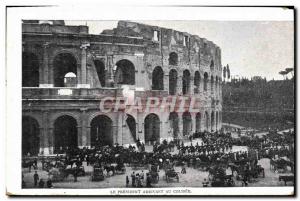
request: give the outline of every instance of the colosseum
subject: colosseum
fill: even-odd
[[[89,34],[89,26],[66,26],[64,21],[50,21],[24,20],[22,24],[22,154],[41,155],[55,154],[61,150],[70,147],[93,147],[99,145],[113,145],[117,143],[125,146],[139,140],[148,145],[164,140],[185,139],[192,133],[206,131],[213,132],[221,129],[222,115],[222,76],[221,49],[212,42],[204,38],[175,30],[128,21],[119,21],[117,27],[111,30],[104,30],[100,35]],[[148,112],[136,109],[128,111],[126,108],[135,101],[109,112],[100,111],[99,106],[108,97],[116,98],[106,102],[105,107],[114,107],[117,98],[130,97],[134,100],[139,98],[143,101],[149,97],[163,98],[184,97],[188,100],[196,97],[195,112],[188,111],[189,104],[185,105],[183,111],[169,110],[170,105],[165,105],[165,110],[161,111],[158,105],[153,104]]]

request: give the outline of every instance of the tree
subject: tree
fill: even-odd
[[[286,74],[287,76],[287,71],[280,71],[279,74],[281,74],[285,80],[285,78]]]
[[[230,69],[228,63],[227,66],[227,78],[230,79]]]
[[[226,77],[226,73],[227,71],[225,65],[223,68],[223,77],[225,83]]]
[[[287,74],[291,73],[292,77],[294,77],[293,73],[294,69],[295,68],[286,68],[285,70]]]

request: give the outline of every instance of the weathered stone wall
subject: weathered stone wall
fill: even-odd
[[[45,154],[53,153],[54,133],[54,120],[63,115],[68,115],[76,119],[78,132],[78,147],[90,146],[91,142],[90,130],[92,119],[98,115],[106,115],[112,120],[112,138],[114,143],[125,144],[132,142],[132,136],[125,134],[124,111],[121,110],[109,113],[101,113],[99,109],[100,102],[103,98],[113,95],[122,96],[121,89],[116,88],[121,87],[113,83],[117,63],[121,60],[128,60],[133,64],[135,71],[135,85],[130,87],[134,90],[138,88],[143,91],[135,91],[135,95],[146,97],[153,95],[157,96],[161,93],[168,95],[169,91],[169,72],[173,69],[177,71],[177,88],[175,96],[197,97],[200,122],[196,122],[196,113],[191,113],[191,132],[208,130],[208,131],[221,129],[222,116],[221,79],[222,74],[221,61],[221,50],[212,42],[194,35],[173,30],[131,22],[119,21],[117,29],[104,31],[114,35],[94,35],[88,34],[88,28],[84,26],[74,27],[59,25],[53,25],[23,24],[23,52],[31,52],[37,56],[39,65],[39,78],[40,88],[23,88],[23,116],[31,116],[38,121],[40,128],[40,151]],[[67,95],[60,94],[58,89],[54,88],[54,60],[62,53],[70,55],[76,60],[77,80],[77,88],[70,89]],[[134,111],[130,114],[134,117],[136,124],[136,133],[138,138],[144,142],[145,136],[145,118],[150,114],[155,114],[159,117],[160,133],[160,141],[173,138],[170,128],[169,112],[162,112],[156,107],[149,113]],[[163,69],[163,91],[158,93],[152,89],[153,71],[158,65]],[[106,87],[101,86],[95,64],[96,59],[104,63],[105,71],[105,79]],[[183,70],[188,70],[190,74],[190,86],[187,94],[183,94]],[[183,113],[178,111],[179,131],[179,137],[183,139]],[[178,55],[178,62],[174,66],[168,62],[172,51]],[[194,78],[197,71],[200,75],[199,91],[195,90]],[[208,84],[206,92],[204,88],[204,74],[208,75]],[[159,41],[154,41],[154,31],[158,31]],[[213,87],[211,88],[211,78],[213,78]]]

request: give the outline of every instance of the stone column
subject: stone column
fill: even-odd
[[[163,82],[164,86],[163,90],[170,92],[169,91],[169,74],[165,73],[164,72],[164,77]]]
[[[191,95],[195,94],[194,91],[195,86],[194,85],[194,76],[190,76],[190,81],[189,94]]]
[[[83,148],[82,137],[82,127],[81,126],[77,126],[77,144],[78,142],[77,147],[82,148]]]
[[[88,124],[88,126],[86,126],[86,147],[91,148],[91,128]]]
[[[77,85],[79,86],[77,87],[86,88],[90,88],[90,86],[87,82],[87,48],[91,45],[89,44],[83,44],[80,46],[81,50],[81,77],[79,77],[77,78],[81,80],[81,83]]]
[[[135,53],[136,58],[135,75],[135,86],[138,87],[144,87],[143,81],[144,83],[145,79],[143,76],[145,76],[145,72],[142,77],[141,71],[144,67],[144,54],[142,53]]]
[[[179,139],[183,139],[183,118],[182,117],[183,113],[178,113],[178,131],[179,129],[178,133],[178,137]]]
[[[48,139],[52,136],[49,135],[48,128],[49,119],[48,110],[44,110],[42,113],[42,116],[43,128],[41,128],[40,133],[41,133],[42,143],[40,146],[40,153],[43,153],[43,155],[49,155],[50,153],[50,148],[49,150],[50,144],[50,140]]]
[[[48,132],[49,140],[48,138],[49,142],[49,154],[54,154],[55,141],[54,137],[55,133],[54,134],[54,129],[55,128],[52,127],[48,128]]]
[[[192,123],[192,129],[191,134],[195,133],[196,131],[196,114],[195,113],[191,113]]]
[[[88,125],[86,112],[87,110],[86,108],[82,108],[81,111],[81,139],[82,143],[81,146],[86,147],[90,147],[90,142],[88,141],[87,134],[87,127]]]
[[[43,47],[43,59],[41,73],[42,71],[41,75],[42,75],[40,80],[42,80],[39,85],[41,87],[53,87],[53,84],[51,84],[51,80],[50,72],[51,74],[49,67],[49,55],[48,51],[50,46],[49,43],[44,43],[42,47]]]
[[[184,94],[182,92],[182,75],[178,75],[177,83],[177,87],[176,91],[177,93],[176,94],[180,95]]]

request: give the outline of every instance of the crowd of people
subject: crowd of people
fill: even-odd
[[[68,165],[76,167],[81,167],[84,161],[89,166],[97,166],[109,171],[116,172],[118,167],[124,167],[125,164],[129,166],[139,165],[145,167],[149,170],[151,165],[156,165],[160,168],[164,167],[166,163],[182,167],[181,173],[186,173],[186,166],[196,168],[200,166],[206,166],[208,170],[211,166],[222,163],[227,165],[232,162],[246,161],[251,159],[256,164],[260,157],[272,157],[275,155],[291,157],[291,147],[289,146],[292,142],[291,137],[294,134],[291,132],[280,137],[275,133],[259,138],[256,136],[248,138],[244,141],[238,140],[232,138],[231,133],[219,132],[212,133],[206,132],[192,134],[192,139],[201,139],[200,143],[186,145],[182,142],[176,140],[168,142],[165,140],[161,143],[154,144],[152,152],[146,152],[144,144],[138,140],[135,146],[130,146],[126,148],[117,144],[114,146],[106,146],[90,148],[76,148],[68,149],[64,155],[57,155],[53,161],[54,163],[53,167],[58,167],[58,164],[63,164],[65,168]],[[131,186],[136,187],[146,186],[148,187],[152,186],[151,175],[147,172],[132,172],[130,176],[126,175],[126,186],[129,186],[131,179]],[[246,145],[251,149],[256,150],[254,154],[247,151],[243,151],[233,152],[231,148],[235,145]],[[44,181],[34,174],[34,186],[44,187]],[[52,187],[52,182],[49,176],[46,187]],[[46,167],[47,160],[42,157],[42,167]],[[113,166],[110,164],[117,164],[117,166]]]

